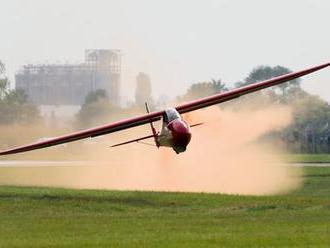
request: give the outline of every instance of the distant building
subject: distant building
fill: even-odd
[[[151,81],[149,76],[147,74],[140,72],[136,78],[136,82],[137,84],[135,94],[135,100],[137,105],[142,106],[143,106],[145,102],[152,104],[152,94],[151,96],[152,90]]]
[[[103,89],[107,91],[111,103],[115,105],[119,105],[120,84],[121,66],[121,56],[119,50],[107,50],[91,49],[85,51],[85,62],[78,64],[56,64],[24,65],[22,69],[15,75],[16,89],[23,89],[26,93],[31,101],[38,105],[82,105],[87,94],[97,89]]]

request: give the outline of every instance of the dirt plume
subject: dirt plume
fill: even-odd
[[[193,136],[187,152],[177,155],[171,149],[150,147],[139,144],[133,144],[113,149],[108,148],[109,142],[114,143],[119,140],[121,141],[150,132],[147,127],[107,136],[89,146],[81,146],[80,153],[94,162],[77,162],[73,167],[29,168],[17,169],[3,173],[0,179],[0,183],[5,184],[38,185],[83,188],[130,190],[172,191],[193,192],[209,192],[256,195],[275,194],[286,192],[297,188],[301,183],[299,170],[288,165],[279,159],[278,152],[269,144],[260,143],[259,138],[266,133],[283,128],[291,123],[291,108],[280,106],[271,106],[262,110],[252,111],[246,110],[242,111],[220,110],[217,106],[185,115],[185,119],[191,124],[203,121],[204,125],[192,129]],[[48,151],[40,151],[34,154],[37,158],[39,152],[44,154]]]

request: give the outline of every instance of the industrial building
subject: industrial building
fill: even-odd
[[[110,50],[90,49],[85,51],[85,62],[77,64],[42,64],[34,65],[30,64],[26,65],[15,75],[16,89],[23,89],[31,101],[39,106],[44,105],[81,105],[89,92],[99,89],[103,89],[107,91],[110,103],[115,105],[119,105],[120,84],[121,72],[121,55],[119,50]]]

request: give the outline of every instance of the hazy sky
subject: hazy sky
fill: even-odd
[[[330,0],[324,0],[168,0],[164,1],[150,0],[95,0],[91,1],[85,0],[0,0],[0,59],[6,63],[10,79],[22,64],[29,63],[58,62],[74,62],[83,61],[85,48],[121,49],[123,53],[122,70],[123,96],[132,96],[135,86],[135,75],[142,70],[150,74],[156,96],[183,93],[191,83],[208,80],[212,78],[221,78],[224,82],[231,83],[241,80],[257,65],[261,64],[286,66],[295,71],[313,65],[330,61]],[[303,85],[304,88],[330,101],[330,68],[305,78]]]

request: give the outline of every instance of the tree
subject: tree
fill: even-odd
[[[228,90],[228,89],[224,83],[223,84],[221,80],[216,80],[212,79],[211,82],[202,82],[193,84],[187,91],[185,95],[180,98],[179,100],[186,101],[200,98],[212,95],[218,93],[223,92]]]
[[[27,95],[25,94],[23,90],[9,90],[9,81],[5,74],[5,66],[0,60],[0,124],[5,125],[21,123],[27,123],[31,124],[40,119],[40,114],[38,108],[34,105],[28,101]]]
[[[5,67],[4,63],[0,60],[0,75],[4,74],[5,72]]]
[[[109,99],[105,90],[100,89],[95,91],[90,92],[85,98],[85,100],[77,116],[77,123],[78,127],[82,127],[83,128],[88,127],[105,122],[109,122],[113,113],[119,112],[119,108],[115,107],[110,104]]]
[[[322,99],[317,96],[310,94],[301,90],[298,97],[296,99],[292,104],[294,110],[293,114],[294,118],[292,125],[285,130],[286,137],[294,137],[294,142],[299,142],[301,146],[301,150],[298,152],[311,152],[313,153],[319,151],[318,146],[321,142],[323,140],[327,139],[330,135],[330,130],[329,126],[330,122],[330,105],[326,101]]]
[[[240,87],[243,86],[248,85],[252,83],[263,81],[286,74],[293,72],[286,67],[280,66],[271,67],[269,66],[258,66],[252,70],[248,77],[242,82],[237,83],[236,86]],[[278,100],[282,102],[287,101],[294,92],[300,89],[300,79],[295,79],[285,83],[284,83],[267,90],[268,94],[270,94]]]
[[[90,92],[85,98],[84,103],[84,105],[89,105],[95,102],[104,100],[108,100],[107,92],[106,91],[102,89],[98,89],[98,90]]]
[[[5,72],[6,72],[4,63],[0,61],[0,99],[3,99],[5,95],[9,85],[9,81],[5,74]]]
[[[221,79],[215,80],[216,79],[211,79],[211,81],[213,88],[217,94],[218,93],[223,92],[228,90],[228,89],[224,83],[222,83]]]
[[[4,98],[0,102],[0,125],[19,124],[29,124],[34,123],[40,119],[40,114],[38,108],[33,104],[29,102],[27,96],[23,90],[17,89],[19,90],[14,90],[7,92]]]

